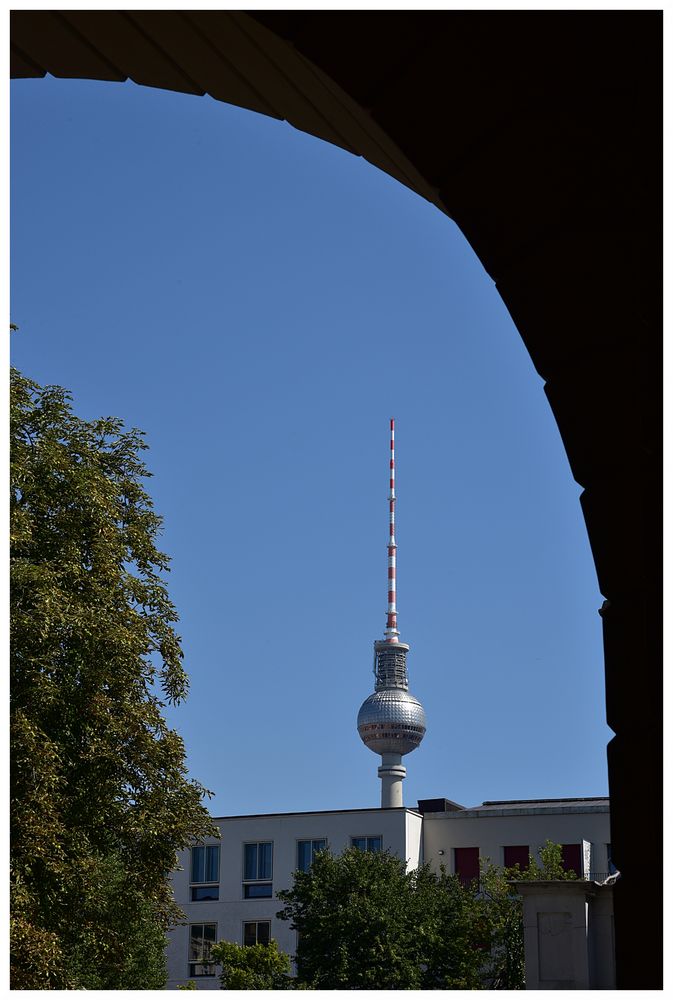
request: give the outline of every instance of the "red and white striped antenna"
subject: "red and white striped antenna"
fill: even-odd
[[[394,432],[394,418],[390,419],[390,480],[389,503],[389,530],[388,553],[388,598],[387,625],[384,633],[386,642],[393,643],[399,643],[399,632],[397,626],[396,591],[396,551],[397,547],[395,539],[395,459]]]

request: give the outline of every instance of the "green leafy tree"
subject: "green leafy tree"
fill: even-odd
[[[562,855],[562,847],[548,839],[539,851],[540,861],[539,865],[530,855],[528,868],[523,871],[521,876],[523,880],[576,880],[579,874],[572,870],[567,871],[563,868]],[[513,877],[513,870],[509,870]]]
[[[491,946],[491,926],[484,916],[473,887],[463,885],[458,877],[447,874],[443,866],[438,874],[433,873],[428,866],[423,866],[411,875],[415,931],[418,937],[419,948],[417,960],[420,966],[420,989],[480,989],[483,985],[483,971],[485,959]]]
[[[484,964],[482,970],[483,981],[486,988],[508,990],[525,989],[525,971],[522,904],[509,878],[522,878],[519,869],[508,870],[499,868],[486,861],[482,863],[480,877],[480,890],[475,902],[481,912],[481,924],[483,932],[489,941],[489,946],[484,952]]]
[[[276,940],[271,939],[269,943],[244,946],[224,940],[217,943],[211,950],[211,957],[214,962],[223,966],[219,977],[222,989],[231,990],[275,990],[292,988],[292,981],[289,976],[290,970],[290,958],[284,953],[279,951]]]
[[[119,419],[82,420],[72,412],[70,394],[56,386],[42,388],[13,370],[11,376],[11,855],[11,968],[13,989],[160,988],[165,984],[163,953],[165,930],[183,916],[172,900],[169,877],[176,864],[176,852],[194,839],[217,833],[202,802],[206,789],[187,779],[183,742],[161,716],[166,703],[178,703],[188,691],[174,609],[162,578],[169,561],[154,545],[162,524],[141,481],[149,475],[140,456],[146,446],[138,430],[125,431]]]
[[[312,989],[383,989],[478,988],[481,956],[471,944],[478,932],[472,897],[454,876],[434,875],[427,866],[407,873],[405,862],[386,852],[366,852],[350,849],[337,858],[324,851],[315,857],[310,872],[295,872],[293,888],[277,894],[286,905],[279,915],[300,932],[296,958],[298,982]]]

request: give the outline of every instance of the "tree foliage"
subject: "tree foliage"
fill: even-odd
[[[290,989],[293,984],[289,977],[290,969],[290,959],[286,954],[278,950],[277,942],[271,938],[270,943],[245,946],[223,940],[214,945],[211,951],[212,960],[223,966],[219,977],[222,989],[231,990],[267,990]]]
[[[298,984],[310,989],[525,989],[522,906],[513,880],[551,879],[574,877],[562,871],[560,846],[549,843],[540,852],[540,865],[531,856],[527,869],[500,869],[485,860],[478,885],[465,886],[457,876],[447,874],[443,867],[437,874],[426,865],[408,873],[404,862],[389,853],[370,853],[351,849],[336,858],[324,851],[315,857],[310,872],[295,872],[293,888],[277,894],[286,906],[277,914],[300,933],[296,958]]]
[[[186,777],[183,740],[166,725],[161,709],[184,698],[188,686],[175,625],[177,618],[163,579],[169,560],[154,545],[162,524],[141,481],[148,475],[140,454],[146,448],[139,430],[125,431],[119,419],[82,420],[73,413],[69,393],[56,386],[42,388],[13,370],[11,377],[11,907],[12,987],[18,989],[89,988],[160,988],[165,982],[163,955],[166,928],[181,915],[172,900],[168,875],[176,865],[176,853],[194,837],[217,834],[202,801],[206,790]]]
[[[472,944],[483,942],[471,898],[454,876],[433,874],[427,866],[407,873],[405,862],[387,852],[373,853],[350,849],[337,858],[325,852],[316,855],[310,872],[295,872],[293,888],[278,894],[286,906],[277,916],[290,922],[300,933],[296,959],[298,981],[312,989],[389,989],[478,988],[481,956]]]

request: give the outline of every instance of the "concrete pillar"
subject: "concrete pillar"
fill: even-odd
[[[589,927],[588,932],[591,989],[616,989],[616,982],[613,893],[613,885],[596,887],[596,893],[589,901]]]
[[[402,782],[406,775],[406,767],[401,764],[402,757],[398,753],[383,753],[381,757],[382,763],[378,770],[378,774],[382,781],[381,794],[381,808],[403,807],[403,793]]]
[[[515,887],[523,899],[523,914],[526,990],[557,989],[576,990],[614,987],[614,951],[612,921],[612,887],[581,880],[517,882]]]

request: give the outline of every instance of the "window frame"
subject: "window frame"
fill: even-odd
[[[190,849],[189,876],[190,874],[189,889],[190,902],[210,902],[219,901],[220,871],[221,854],[220,850],[221,844],[195,844]],[[216,879],[211,879],[200,881],[194,879],[194,850],[203,850],[203,873],[205,877],[208,866],[208,851],[216,852]],[[198,891],[207,889],[216,890],[210,898],[197,898]]]
[[[243,899],[249,900],[254,899],[267,899],[273,897],[273,883],[274,849],[275,844],[273,840],[266,840],[264,841],[244,841],[242,847],[242,883]],[[256,869],[257,877],[253,878],[246,877],[246,847],[256,846],[257,850]],[[266,845],[270,845],[270,876],[259,877],[260,863],[260,854],[259,849],[261,845]],[[249,894],[254,887],[268,887],[270,892],[253,896]]]
[[[205,884],[190,885],[190,903],[215,902],[219,902],[219,883],[209,883]],[[200,895],[198,894],[208,890],[212,890],[211,895]]]
[[[363,850],[367,853],[378,853],[383,852],[383,837],[382,833],[377,835],[359,835],[350,837],[350,846],[354,849]],[[367,845],[364,849],[357,846],[354,842],[356,840],[366,840]],[[377,840],[380,841],[380,846],[373,850],[369,845],[369,841]]]
[[[246,927],[254,925],[256,929],[255,934],[255,940],[254,944],[269,944],[271,940],[271,918],[261,918],[257,920],[248,920],[242,921],[242,936],[241,938],[243,947],[248,947],[253,945],[248,944],[245,939],[246,935]],[[259,942],[259,934],[257,929],[261,923],[268,925],[268,942]]]
[[[531,845],[514,844],[502,845],[502,850],[503,868],[513,868],[519,866],[520,871],[524,871],[528,868],[532,854]],[[526,854],[526,860],[525,865],[515,861],[513,865],[508,865],[506,852],[511,849],[523,850],[525,847]]]
[[[216,963],[213,961],[209,962],[203,960],[203,958],[192,961],[191,955],[192,937],[192,927],[198,927],[205,928],[206,926],[215,928],[213,943],[217,943],[217,931],[218,925],[217,921],[200,921],[198,922],[190,922],[188,926],[187,943],[188,956],[187,957],[187,962],[189,973],[189,978],[215,978],[216,974]],[[199,966],[212,966],[212,972],[197,972],[193,971],[194,967]],[[205,934],[202,933],[202,945],[205,941]]]
[[[575,843],[561,844],[561,863],[563,870],[567,873],[571,871],[575,872],[578,879],[583,879],[584,875],[582,841]],[[570,850],[577,854],[579,862],[578,866],[572,866],[568,856]]]
[[[452,851],[453,873],[461,882],[466,887],[475,884],[479,885],[481,872],[480,865],[482,856],[480,846],[474,845],[464,846],[454,847]],[[459,860],[457,852],[464,852],[469,851],[473,853],[469,856],[474,860],[474,852],[477,852],[476,857],[477,863],[475,876],[468,876],[459,870]]]
[[[220,878],[220,843],[216,844],[195,844],[190,849],[190,885],[210,885],[219,884]],[[205,879],[200,880],[194,878],[194,850],[211,850],[216,851],[217,863],[217,877],[213,879]],[[207,855],[204,854],[204,876],[206,873],[206,859]]]
[[[328,837],[318,837],[316,838],[296,838],[295,845],[295,850],[296,866],[295,871],[301,871],[306,872],[310,871],[316,853],[320,851],[325,851],[329,849]],[[301,844],[311,844],[311,855],[308,868],[301,868],[299,864],[299,852]],[[325,846],[317,849],[313,846],[317,843],[321,843]]]

